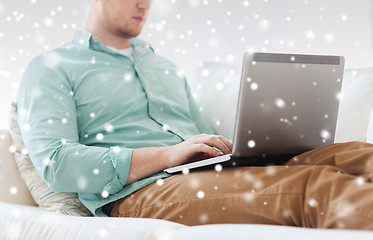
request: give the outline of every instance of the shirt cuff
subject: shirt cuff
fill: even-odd
[[[129,175],[129,172],[131,163],[132,153],[133,149],[127,148],[122,148],[115,146],[117,147],[110,147],[110,149],[109,156],[115,171],[112,180],[106,185],[105,186],[103,190],[108,192],[110,194],[114,194],[122,190],[126,183]]]

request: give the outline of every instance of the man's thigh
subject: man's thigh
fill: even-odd
[[[352,175],[365,177],[369,181],[373,181],[373,144],[368,143],[364,142],[349,142],[343,143],[330,144],[323,147],[306,152],[295,157],[285,164],[289,166],[300,165],[323,165],[334,166]]]
[[[221,171],[210,170],[200,171],[193,171],[188,174],[177,174],[165,179],[152,183],[127,197],[115,202],[111,216],[116,217],[136,217],[164,219],[188,225],[223,223],[241,223],[274,224],[325,228],[338,227],[360,229],[373,229],[373,184],[370,177],[373,167],[373,145],[359,142],[334,144],[299,155],[283,166],[259,167],[247,167],[225,168]]]
[[[123,199],[119,200],[115,203],[111,216],[118,217],[139,217],[164,219],[189,225],[221,223],[255,223],[270,224],[293,225],[298,226],[302,225],[304,201],[305,196],[304,191],[309,177],[314,171],[312,166],[273,166],[271,167],[249,167],[227,168],[219,172],[214,170],[197,171],[186,174],[178,174],[151,184]],[[336,173],[339,169],[333,169]]]

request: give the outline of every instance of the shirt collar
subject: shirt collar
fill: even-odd
[[[74,34],[73,41],[73,42],[80,46],[85,48],[89,48],[90,42],[91,37],[92,39],[92,34],[86,31],[78,31]]]
[[[73,42],[80,46],[84,48],[89,48],[93,46],[91,45],[97,44],[101,44],[105,46],[100,40],[99,38],[95,37],[89,32],[82,30],[76,32],[73,38]],[[145,48],[150,48],[154,53],[154,49],[150,46],[150,44],[143,40],[138,38],[132,38],[130,42],[132,47],[134,48],[134,49],[139,47],[144,49]]]

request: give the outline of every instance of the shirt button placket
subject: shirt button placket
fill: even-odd
[[[153,96],[153,93],[151,91],[147,91],[147,94],[149,103],[150,105],[150,101],[149,98]],[[136,65],[135,64],[134,68],[136,72],[137,76],[139,76],[138,71],[138,69]],[[162,122],[162,118],[161,117],[157,117],[156,119],[158,122]]]

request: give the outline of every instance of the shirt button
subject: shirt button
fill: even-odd
[[[158,121],[162,121],[162,118],[158,117],[157,120]]]
[[[153,95],[151,91],[148,91],[148,95],[151,96]]]

